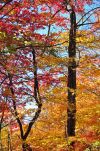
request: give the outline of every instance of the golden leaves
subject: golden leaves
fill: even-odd
[[[100,41],[99,37],[94,35],[95,34],[88,32],[90,31],[83,30],[79,30],[81,31],[77,31],[76,40],[77,46],[86,46],[90,48],[99,48],[99,45]],[[69,37],[68,32],[63,32],[65,33],[61,33],[59,40],[60,43],[64,46],[68,47],[69,43]]]

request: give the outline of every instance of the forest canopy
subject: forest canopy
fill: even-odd
[[[100,2],[97,0],[22,0],[1,0],[0,3],[0,150],[3,151],[74,151],[99,151],[100,147],[100,126],[99,122],[100,112],[100,107],[99,103],[100,97],[100,49]]]

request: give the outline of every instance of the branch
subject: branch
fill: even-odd
[[[34,116],[32,120],[30,122],[26,131],[24,135],[24,138],[23,139],[25,140],[29,134],[33,125],[38,118],[41,112],[42,105],[41,98],[39,92],[38,80],[37,75],[37,68],[36,57],[35,50],[32,46],[33,63],[34,69],[34,97],[38,107],[37,111],[36,111]]]
[[[4,109],[2,112],[0,123],[0,132],[2,128],[2,125],[4,117]]]
[[[1,81],[0,85],[0,87],[3,83],[7,78],[7,76],[5,76],[5,78]]]
[[[13,104],[14,112],[17,122],[18,122],[21,134],[21,138],[23,138],[24,133],[23,135],[23,129],[22,124],[19,117],[18,118],[18,114],[16,106],[16,101],[14,99],[14,95],[15,95],[13,87],[12,79],[12,75],[9,73],[8,72],[9,84],[9,88],[11,92],[12,96],[12,100]]]
[[[41,112],[42,103],[39,107],[38,105],[38,108],[33,118],[30,122],[27,129],[26,134],[25,132],[23,139],[24,137],[24,141],[26,139],[30,132],[33,125],[38,118]]]
[[[79,22],[80,24],[81,19],[82,21],[84,17],[88,14],[97,9],[100,9],[100,5],[99,7],[94,8],[85,13],[82,17],[77,23],[77,26]]]
[[[17,7],[13,7],[13,8],[9,10],[6,14],[3,15],[0,19],[2,19],[9,14],[12,10],[16,8]]]
[[[16,6],[10,9],[7,13],[3,15],[0,19],[2,19],[7,15],[18,6],[16,4]],[[11,2],[13,0],[8,1]],[[20,2],[22,0],[18,1]]]
[[[78,27],[86,25],[90,25],[89,24],[91,25],[96,23],[100,23],[98,22],[93,22],[89,23],[83,23],[76,26]]]
[[[0,9],[1,10],[8,4],[14,0],[8,0]]]

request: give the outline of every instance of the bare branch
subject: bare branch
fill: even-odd
[[[85,13],[82,17],[77,23],[77,25],[81,22],[86,15],[97,9],[100,9],[100,5],[99,7],[94,8]]]
[[[1,10],[8,4],[14,0],[8,0],[0,9]]]

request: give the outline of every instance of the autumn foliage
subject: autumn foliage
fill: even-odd
[[[2,151],[6,150],[13,151],[85,151],[99,151],[100,147],[100,127],[99,123],[100,111],[100,107],[99,103],[100,97],[100,91],[99,87],[100,83],[100,56],[99,48],[100,46],[99,34],[100,18],[100,2],[93,0],[62,0],[58,1],[50,0],[2,0],[0,3],[0,150]]]

